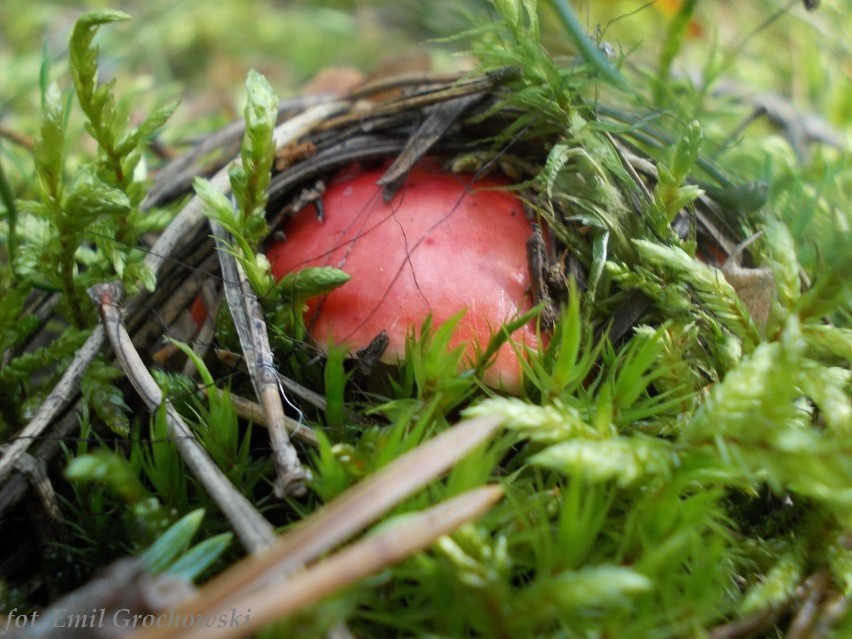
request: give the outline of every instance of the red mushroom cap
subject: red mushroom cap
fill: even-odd
[[[503,324],[530,309],[526,242],[533,229],[518,198],[510,192],[490,189],[508,184],[505,179],[490,177],[472,182],[472,175],[446,173],[428,162],[414,168],[390,203],[384,204],[378,181],[385,169],[367,169],[355,164],[334,176],[322,198],[324,221],[319,221],[315,205],[306,206],[285,228],[286,240],[273,243],[266,252],[276,278],[308,266],[334,266],[348,273],[352,279],[322,298],[309,299],[305,318],[309,331],[321,346],[344,344],[353,351],[365,347],[383,329],[390,340],[382,360],[391,363],[404,356],[406,333],[420,327],[429,313],[436,327],[466,307],[450,345],[468,344],[468,357],[474,357],[473,342],[483,350],[494,333]],[[483,373],[486,384],[517,393],[521,383],[521,367],[513,347],[507,343],[500,348],[493,364]],[[534,326],[526,325],[511,335],[519,343],[534,346],[537,342]]]

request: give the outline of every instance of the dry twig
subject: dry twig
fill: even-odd
[[[22,474],[28,478],[45,511],[52,520],[59,521],[62,517],[57,501],[55,492],[47,474],[44,460],[36,456],[24,452],[16,459],[16,467]],[[9,445],[2,445],[0,450],[5,450]]]
[[[164,398],[162,392],[147,369],[131,341],[122,321],[119,306],[121,290],[119,284],[101,284],[91,288],[90,295],[99,307],[103,325],[123,370],[149,409],[153,411],[164,405],[170,437],[174,438],[176,447],[186,463],[225,515],[245,547],[251,552],[256,552],[268,546],[275,538],[274,529],[240,492],[236,490],[224,474],[215,464],[169,401]]]
[[[268,339],[266,324],[260,304],[249,283],[242,267],[228,248],[232,243],[230,234],[217,222],[211,220],[211,226],[218,245],[226,298],[241,345],[255,392],[263,405],[273,451],[273,459],[277,475],[275,490],[277,497],[294,496],[304,496],[309,475],[302,466],[287,434],[282,398],[279,390],[278,377]]]
[[[105,340],[104,330],[100,326],[95,328],[89,338],[79,350],[56,386],[40,405],[33,418],[21,432],[17,434],[0,459],[0,483],[4,480],[34,439],[39,437],[48,426],[74,399],[78,391],[82,375],[103,347]]]

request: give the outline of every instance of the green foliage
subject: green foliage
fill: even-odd
[[[521,76],[509,85],[514,89],[505,96],[507,104],[523,105],[525,112],[504,132],[507,138],[530,126],[540,118],[546,121],[546,127],[558,127],[566,122],[572,112],[573,95],[571,78],[564,78],[564,71],[555,64],[542,45],[540,26],[536,9],[532,3],[515,0],[501,0],[494,3],[501,19],[477,30],[481,39],[476,52],[487,70],[501,70],[505,73],[507,67],[514,70]],[[532,108],[540,110],[535,114],[525,111]]]
[[[122,371],[106,364],[101,360],[95,360],[86,371],[81,382],[81,391],[86,401],[109,428],[119,435],[127,435],[129,431],[129,408],[126,404],[122,392],[114,383],[124,376]]]
[[[128,199],[130,206],[137,210],[146,193],[142,184],[135,179],[134,173],[142,157],[140,143],[144,141],[167,121],[176,107],[176,104],[161,107],[149,114],[135,130],[127,127],[127,117],[118,111],[113,90],[114,80],[99,86],[97,59],[99,50],[91,44],[97,31],[101,25],[129,20],[130,16],[122,12],[105,10],[87,13],[76,22],[71,39],[69,50],[72,76],[78,101],[87,118],[86,129],[97,142],[102,155],[98,164],[98,177],[107,184],[119,189]],[[129,220],[120,220],[116,238],[126,243],[130,238],[124,238],[125,231],[121,224]]]
[[[277,281],[276,288],[281,294],[297,303],[303,302],[310,298],[326,294],[348,281],[351,277],[344,272],[333,267],[308,267],[289,273]]]
[[[82,345],[88,335],[86,331],[81,331],[70,329],[63,332],[52,342],[46,346],[21,354],[0,370],[0,385],[9,386],[23,383],[30,379],[38,372],[45,369],[66,357],[68,353],[74,352],[78,347]],[[33,325],[30,321],[18,325],[19,331],[14,331],[10,325],[7,335],[7,347],[20,340],[33,329]],[[15,300],[8,300],[10,307],[4,307],[3,303],[7,299],[0,299],[0,308],[11,311],[9,315],[15,315],[21,311],[21,306],[16,307]],[[14,293],[14,288],[8,291]]]
[[[466,311],[462,310],[437,327],[433,326],[431,317],[427,317],[419,331],[411,330],[406,339],[403,379],[409,387],[403,393],[410,394],[412,382],[419,402],[430,405],[430,409],[439,412],[446,412],[469,396],[474,387],[474,380],[471,374],[458,374],[463,362],[467,344],[463,343],[451,349],[449,345],[458,324]]]
[[[297,271],[290,272],[275,283],[268,291],[266,300],[269,306],[273,306],[273,318],[270,323],[282,334],[295,339],[305,338],[303,320],[305,305],[308,299],[326,294],[349,281],[350,276],[341,270],[333,267],[306,267]]]
[[[98,26],[128,17],[116,12],[93,12],[82,17],[74,29],[69,48],[72,74],[78,101],[87,119],[86,129],[98,144],[98,157],[87,161],[75,154],[69,164],[67,141],[71,102],[56,82],[50,82],[46,56],[41,67],[41,109],[38,133],[32,148],[33,177],[28,199],[14,202],[5,174],[0,175],[5,228],[1,228],[9,259],[0,264],[0,349],[9,355],[0,374],[0,397],[5,405],[0,422],[17,430],[31,407],[58,378],[63,366],[84,341],[96,315],[84,292],[92,283],[120,277],[131,290],[141,282],[153,289],[153,278],[141,265],[142,252],[134,248],[142,231],[150,227],[142,220],[139,208],[146,192],[137,170],[147,138],[166,121],[173,107],[156,110],[135,129],[128,128],[127,118],[116,105],[112,83],[98,85],[98,50],[91,45]],[[106,424],[120,435],[128,433],[129,423],[122,393],[116,385],[118,372],[98,362],[86,374],[81,382],[84,398]],[[35,317],[25,316],[25,303],[34,289],[61,292],[59,309],[73,326],[59,333],[47,346],[17,352],[16,347],[26,343],[42,325]]]
[[[10,263],[8,269],[4,266],[3,271],[9,271],[13,272],[13,264],[17,251],[16,230],[18,215],[17,207],[14,197],[12,188],[5,174],[2,161],[0,161],[0,200],[2,217],[6,218],[8,229],[7,248],[10,259]]]
[[[151,571],[160,571],[169,566],[169,571],[192,580],[208,569],[230,545],[231,533],[214,534],[222,527],[221,516],[209,517],[203,530],[208,539],[187,551],[189,541],[200,528],[203,510],[194,508],[200,503],[206,508],[216,508],[187,473],[167,426],[165,410],[163,406],[150,417],[150,436],[145,442],[138,439],[139,428],[133,428],[134,444],[128,454],[102,447],[90,452],[84,438],[64,471],[66,478],[73,482],[80,503],[85,504],[91,517],[76,534],[82,553],[102,535],[108,535],[116,540],[119,548],[98,548],[99,553],[115,553],[112,558],[147,547],[142,556]],[[230,480],[249,493],[269,472],[269,462],[252,460],[250,452],[251,429],[241,436],[236,415],[229,394],[223,391],[211,390],[206,407],[198,398],[182,403],[186,418],[195,431],[201,443]],[[109,377],[111,369],[102,364],[102,374]],[[207,370],[202,368],[203,376],[212,381]]]
[[[696,260],[679,248],[666,246],[643,240],[635,240],[639,255],[645,260],[645,268],[661,271],[662,277],[657,279],[658,287],[643,287],[643,291],[653,293],[652,297],[669,313],[676,314],[680,311],[694,317],[703,315],[710,318],[735,335],[742,341],[746,350],[752,349],[759,339],[759,335],[751,317],[737,293],[719,270]],[[693,292],[700,306],[699,310],[689,303],[689,297],[683,294],[687,291]],[[625,280],[635,282],[638,287],[642,285],[631,273]],[[674,300],[675,296],[680,297],[680,301]]]
[[[324,371],[324,385],[326,405],[325,414],[328,427],[339,427],[345,424],[345,411],[344,407],[345,397],[345,388],[349,377],[344,370],[344,362],[348,352],[343,348],[332,348],[328,351]]]
[[[125,459],[108,451],[102,449],[91,454],[78,456],[73,459],[66,468],[66,478],[75,481],[99,481],[107,483],[120,497],[131,504],[139,502],[147,497],[147,493]]]
[[[141,264],[142,253],[134,249],[137,239],[146,227],[139,209],[146,191],[136,171],[142,158],[142,145],[170,116],[174,105],[155,110],[137,128],[129,128],[127,118],[116,106],[112,82],[98,85],[97,48],[92,46],[93,37],[101,25],[130,18],[119,12],[104,11],[85,14],[76,25],[70,41],[71,71],[78,101],[87,119],[86,130],[98,144],[98,159],[78,165],[70,176],[65,173],[65,140],[68,117],[66,101],[56,83],[48,85],[43,96],[40,132],[34,148],[37,200],[21,201],[20,210],[33,218],[21,222],[25,228],[17,271],[37,283],[63,292],[63,300],[74,323],[81,329],[91,323],[93,311],[84,296],[86,288],[96,282],[119,276],[132,291],[140,282],[153,290],[153,278]],[[91,241],[95,250],[84,247]]]
[[[590,383],[585,367],[575,368],[585,383],[568,395],[551,394],[541,407],[508,398],[486,400],[466,413],[503,415],[510,430],[537,443],[520,469],[537,467],[563,475],[564,504],[596,503],[591,510],[573,511],[562,523],[568,548],[597,548],[605,562],[598,567],[588,555],[574,560],[581,573],[550,571],[532,583],[516,597],[525,603],[524,623],[564,618],[578,633],[585,622],[596,628],[608,626],[620,636],[647,636],[656,627],[692,632],[679,615],[687,609],[698,627],[721,615],[771,609],[787,600],[804,577],[805,561],[823,561],[820,541],[811,549],[801,545],[776,559],[765,561],[774,535],[787,538],[791,519],[762,520],[767,527],[753,549],[735,548],[725,507],[726,490],[755,495],[766,485],[778,496],[791,495],[795,513],[815,502],[824,510],[797,525],[804,539],[826,524],[835,533],[849,525],[850,454],[844,434],[852,421],[849,370],[817,364],[803,337],[812,334],[821,345],[829,333],[840,343],[842,329],[825,327],[804,331],[794,311],[799,292],[787,296],[787,323],[777,341],[757,343],[710,391],[696,411],[685,371],[703,372],[710,361],[688,361],[689,350],[672,351],[674,340],[700,334],[689,316],[657,331],[642,330],[615,358],[603,351],[603,368]],[[719,296],[718,277],[674,250],[643,242],[639,254],[658,251],[667,256],[653,261],[681,274],[717,317],[724,306],[708,301]],[[535,370],[554,370],[556,364],[574,367],[592,347],[572,328],[580,311],[569,308],[564,314],[549,348],[568,355],[563,359],[544,356]],[[725,595],[727,580],[757,559],[766,572],[741,597]],[[561,556],[551,539],[538,532],[528,547],[544,557]],[[549,596],[558,583],[570,590],[569,584],[582,584],[588,596],[563,600]],[[847,552],[832,546],[833,570],[839,583],[845,583]],[[624,576],[646,585],[626,594],[618,586],[622,560],[633,566]],[[680,372],[668,386],[661,385],[672,365],[664,360],[674,359]],[[623,533],[604,533],[602,523],[608,515]],[[613,578],[596,589],[590,579],[599,572]],[[811,425],[816,414],[808,405],[819,406],[825,429]],[[520,633],[543,632],[542,626],[524,626]],[[667,433],[668,438],[650,437],[642,431]],[[514,474],[511,482],[518,490],[522,474]],[[510,545],[509,555],[517,560],[520,553]],[[820,382],[807,378],[817,370]]]
[[[643,438],[638,436],[633,438],[614,438],[601,441],[576,439],[551,446],[530,459],[530,463],[555,469],[575,477],[581,477],[587,482],[591,483],[615,480],[619,487],[628,486],[641,478],[646,480],[651,477],[667,477],[678,460],[669,443],[656,438]]]
[[[277,116],[278,100],[265,77],[252,70],[246,79],[247,102],[245,113],[246,130],[241,151],[242,164],[231,171],[230,176],[231,186],[240,211],[242,215],[243,232],[252,240],[255,248],[257,244],[268,232],[268,228],[265,224],[265,207],[267,199],[266,189],[269,182],[275,149],[272,134]]]
[[[221,533],[221,534],[210,537],[190,548],[167,568],[167,572],[189,582],[194,581],[211,568],[232,542],[233,535],[229,533]]]
[[[234,237],[235,246],[230,249],[242,265],[255,292],[265,298],[274,285],[265,256],[256,252],[258,245],[268,232],[265,216],[266,192],[275,151],[273,135],[277,113],[278,100],[267,80],[255,71],[251,71],[246,79],[247,103],[244,113],[246,129],[241,150],[241,163],[233,168],[229,174],[231,190],[237,206],[236,211],[224,194],[215,190],[209,182],[200,178],[195,179],[195,190],[205,204],[209,216],[219,222]]]
[[[664,107],[670,99],[669,90],[669,77],[678,54],[682,49],[687,32],[697,4],[697,0],[685,0],[679,7],[675,17],[668,25],[666,36],[663,40],[659,58],[659,69],[655,79],[654,96],[657,105]]]
[[[171,394],[183,409],[184,418],[194,431],[200,443],[233,484],[249,492],[261,481],[269,467],[269,463],[253,459],[251,455],[251,426],[242,431],[229,391],[217,389],[213,378],[203,361],[194,354],[188,345],[174,340],[169,340],[183,352],[191,356],[208,390],[206,402],[195,396],[185,397],[185,388],[194,386],[191,380],[172,379],[161,387],[165,393],[172,389]],[[151,481],[164,490],[164,494],[172,495],[188,508],[185,496],[189,485],[179,457],[168,434],[164,412],[160,409],[151,426],[151,445],[149,453],[143,456],[141,461]],[[173,489],[178,486],[184,487],[179,491]]]
[[[794,550],[784,554],[772,568],[761,583],[755,585],[747,592],[742,604],[742,612],[747,613],[780,605],[791,596],[803,577],[804,569],[804,557],[801,551]]]
[[[140,556],[148,571],[153,574],[164,572],[192,581],[209,568],[219,557],[231,541],[232,535],[227,533],[211,537],[190,548],[189,544],[198,531],[204,516],[204,511],[199,509],[189,513],[173,524],[150,545]]]
[[[68,537],[58,541],[59,549],[72,557],[78,571],[84,575],[95,569],[131,552],[136,546],[149,544],[168,524],[168,517],[157,498],[152,496],[145,487],[138,474],[122,453],[105,443],[95,434],[87,410],[81,417],[80,437],[73,451],[65,447],[66,477],[70,482],[71,498],[65,508],[67,512]]]
[[[671,156],[666,163],[658,162],[657,167],[659,175],[653,195],[653,204],[649,216],[649,223],[658,237],[673,236],[670,225],[678,213],[685,207],[692,204],[703,192],[695,185],[684,185],[684,182],[692,172],[700,150],[703,139],[703,134],[700,124],[694,121],[687,126],[671,152]]]
[[[140,469],[152,486],[154,494],[158,495],[164,504],[180,512],[186,512],[190,507],[190,483],[183,463],[174,445],[170,438],[164,408],[160,408],[150,417],[148,446],[134,446],[130,454],[130,461],[133,466]]]
[[[533,378],[535,386],[544,390],[548,399],[564,394],[570,395],[579,387],[590,373],[599,351],[590,347],[591,333],[588,329],[584,332],[580,312],[579,295],[573,279],[569,287],[567,308],[563,309],[549,346],[542,359],[532,361]],[[581,349],[583,355],[580,360]]]

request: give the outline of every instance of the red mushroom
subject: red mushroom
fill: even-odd
[[[315,205],[306,206],[284,229],[287,238],[270,246],[266,253],[276,278],[308,266],[335,266],[352,276],[350,280],[324,297],[309,300],[304,318],[310,334],[320,345],[343,344],[353,350],[364,348],[384,329],[390,342],[381,360],[392,363],[403,356],[407,332],[419,328],[429,313],[436,327],[466,308],[450,346],[468,343],[467,355],[472,359],[475,343],[482,350],[501,325],[530,309],[530,283],[525,244],[533,229],[517,196],[494,188],[508,183],[502,178],[487,177],[472,183],[472,175],[447,173],[427,161],[414,168],[390,203],[384,203],[378,181],[384,170],[351,166],[334,176],[322,198],[323,220],[319,219]],[[487,384],[513,392],[520,391],[521,368],[515,351],[509,343],[503,345],[483,377]],[[511,335],[518,344],[534,346],[537,342],[534,326],[526,325]]]

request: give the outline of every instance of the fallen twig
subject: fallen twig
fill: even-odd
[[[711,629],[708,634],[708,639],[742,639],[755,636],[764,631],[772,627],[783,612],[782,610],[768,609],[752,613]]]
[[[58,383],[41,404],[32,419],[22,431],[18,433],[0,458],[0,482],[2,482],[34,439],[40,436],[47,427],[75,398],[83,374],[105,343],[105,336],[101,326],[95,328],[90,336],[77,353]]]
[[[255,391],[263,406],[269,431],[277,477],[275,491],[278,497],[305,495],[309,475],[302,466],[288,436],[284,421],[285,415],[277,377],[262,310],[241,266],[229,249],[232,237],[218,222],[211,220],[211,226],[218,245],[225,295],[241,345]]]
[[[256,552],[268,546],[276,538],[273,527],[230,482],[221,470],[217,467],[180,416],[163,394],[133,345],[123,323],[119,306],[121,293],[120,284],[98,284],[90,289],[90,295],[99,308],[103,326],[123,370],[149,409],[153,411],[164,405],[169,432],[174,439],[176,447],[186,463],[225,515],[245,547],[251,552]]]
[[[24,452],[16,459],[16,466],[29,481],[39,498],[44,510],[51,519],[58,521],[62,517],[53,487],[47,475],[45,464],[43,459]],[[5,450],[9,445],[2,445],[0,450]]]
[[[169,574],[150,575],[139,558],[125,558],[115,562],[99,573],[94,579],[55,602],[51,608],[32,618],[34,622],[12,630],[9,635],[10,639],[114,639],[124,634],[126,626],[122,626],[122,621],[131,616],[130,611],[144,615],[160,609],[165,603],[184,600],[194,591],[192,585]]]
[[[50,459],[59,449],[60,443],[65,436],[79,427],[77,413],[81,403],[80,399],[76,404],[51,426],[49,432],[43,436],[31,455],[43,463]],[[13,507],[27,491],[30,483],[23,473],[17,473],[8,479],[0,490],[0,521],[4,520],[9,509]]]
[[[831,573],[827,570],[820,570],[808,578],[802,585],[802,599],[798,606],[797,612],[787,631],[786,639],[805,639],[813,636],[813,630],[820,612],[820,605],[825,594],[831,583]]]
[[[383,196],[385,203],[389,202],[401,186],[410,169],[433,147],[464,112],[475,103],[484,99],[485,95],[480,93],[464,96],[425,108],[426,118],[411,136],[403,149],[383,175],[379,183],[383,188]]]
[[[202,286],[201,291],[202,302],[207,310],[207,315],[196,335],[192,345],[192,350],[203,360],[212,347],[216,328],[216,318],[222,301],[222,297],[211,280],[206,280]],[[190,378],[196,371],[195,363],[190,357],[186,362],[182,373]]]
[[[432,87],[376,105],[366,112],[355,109],[351,112],[327,119],[318,129],[323,130],[335,129],[350,124],[363,122],[366,118],[375,119],[407,112],[439,103],[471,95],[490,91],[495,87],[517,77],[519,70],[514,67],[506,67],[483,75],[459,81],[448,86],[443,85]]]

